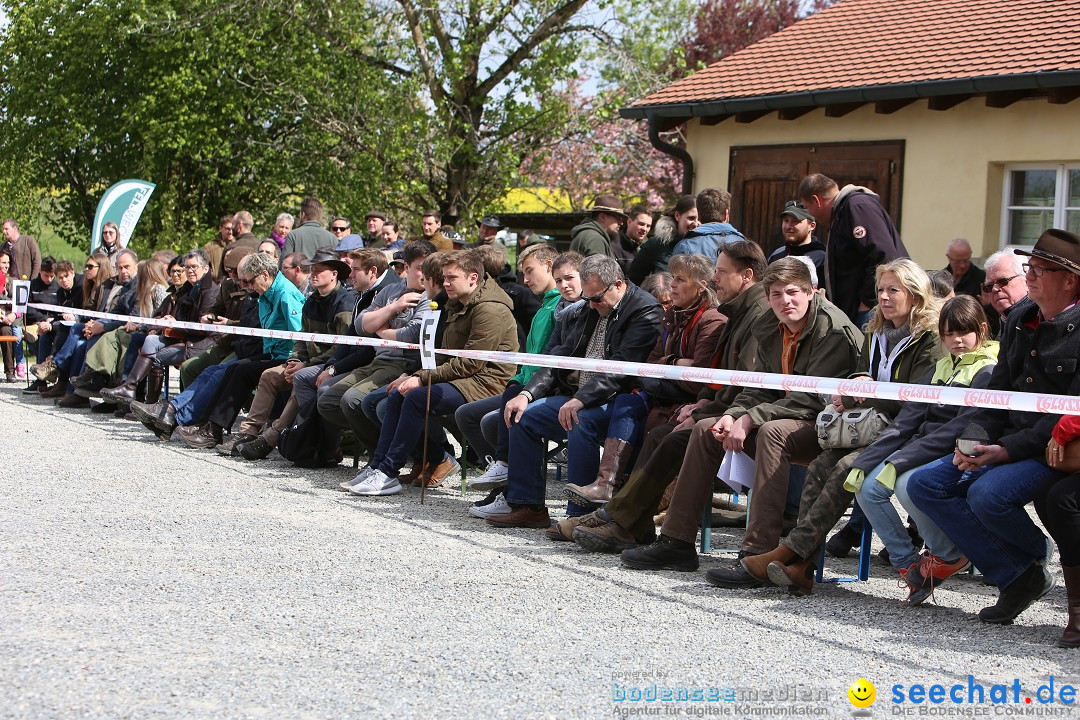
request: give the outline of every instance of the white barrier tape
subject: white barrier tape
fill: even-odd
[[[439,354],[504,363],[642,377],[830,395],[839,395],[911,402],[938,403],[947,405],[1057,414],[1080,415],[1080,397],[1051,394],[981,390],[949,387],[753,372],[743,372],[706,368],[662,365],[509,352],[453,349],[438,349]],[[32,307],[50,311],[159,326],[222,332],[254,337],[270,337],[326,343],[419,349],[419,345],[364,337],[317,334],[158,320],[32,303]]]
[[[95,319],[112,320],[122,322],[131,322],[150,326],[203,331],[216,334],[229,334],[247,337],[261,337],[328,344],[337,344],[418,350],[420,345],[370,337],[348,336],[255,328],[182,321],[174,320],[170,321],[154,318],[145,318],[37,303],[31,303],[27,306],[51,312],[64,313]]]

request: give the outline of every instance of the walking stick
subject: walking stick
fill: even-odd
[[[420,478],[421,482],[421,496],[420,501],[422,506],[424,503],[425,493],[428,480],[427,476],[428,466],[428,428],[430,420],[430,408],[431,400],[430,396],[431,384],[431,377],[428,373],[426,406],[424,420],[423,446]]]

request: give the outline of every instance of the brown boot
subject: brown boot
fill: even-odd
[[[147,376],[147,385],[145,397],[145,404],[152,405],[157,403],[161,397],[164,379],[164,368],[160,365],[155,363],[150,370]]]
[[[1069,620],[1062,635],[1056,643],[1058,647],[1067,648],[1075,648],[1080,647],[1080,566],[1067,567],[1063,565],[1062,567],[1066,588]]]
[[[813,591],[815,568],[809,560],[798,560],[789,564],[785,564],[775,561],[770,563],[767,568],[767,577],[776,585],[782,587],[788,587],[793,594],[807,594]]]
[[[139,384],[150,371],[154,364],[154,357],[140,353],[138,358],[129,372],[126,381],[116,387],[101,389],[101,396],[106,402],[130,404],[135,398],[136,390]],[[154,401],[148,401],[152,405]]]
[[[763,554],[745,557],[740,560],[741,565],[750,575],[763,582],[769,577],[768,568],[770,563],[777,562],[783,565],[797,559],[795,553],[785,545],[780,544],[773,550]]]
[[[566,496],[572,502],[592,506],[600,506],[610,501],[624,473],[633,449],[631,445],[622,439],[608,438],[605,442],[597,478],[591,485],[581,486],[571,484],[566,486]]]

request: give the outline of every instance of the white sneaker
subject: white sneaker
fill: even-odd
[[[365,479],[369,475],[374,472],[374,468],[369,466],[364,468],[353,478],[351,480],[347,480],[339,484],[339,487],[345,490],[349,490]]]
[[[382,471],[373,469],[367,476],[354,486],[349,489],[350,493],[363,496],[377,496],[390,495],[398,493],[402,490],[401,486],[397,478],[390,478]]]
[[[487,491],[495,488],[504,486],[508,484],[508,466],[493,460],[486,470],[481,476],[470,482],[469,489],[479,491]]]
[[[473,517],[483,519],[495,515],[501,515],[511,513],[512,509],[507,502],[504,494],[500,494],[495,500],[488,504],[483,506],[473,506],[469,508],[468,514]]]

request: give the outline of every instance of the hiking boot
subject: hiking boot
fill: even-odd
[[[57,367],[54,362],[52,354],[42,362],[35,364],[30,367],[30,372],[40,380],[48,382],[58,371]]]
[[[266,438],[261,435],[249,441],[237,445],[235,449],[237,453],[245,459],[251,461],[263,459],[267,457],[272,453],[276,446],[269,443]]]
[[[982,609],[979,613],[979,619],[984,622],[999,624],[1011,624],[1016,617],[1038,600],[1047,594],[1055,585],[1055,578],[1039,563],[1032,563],[1017,579],[1001,590],[997,603],[993,606]]]
[[[221,443],[214,448],[217,453],[224,456],[235,456],[240,454],[237,448],[237,446],[254,440],[257,436],[252,434],[244,433],[235,433],[224,439]]]
[[[594,527],[585,527],[580,525],[574,529],[572,535],[575,542],[584,549],[591,552],[620,553],[624,550],[634,548],[638,545],[633,535],[613,521]]]
[[[60,407],[69,409],[74,408],[88,407],[91,404],[89,398],[84,397],[72,394],[65,394],[57,400],[56,404]]]
[[[455,474],[460,473],[461,469],[459,462],[451,455],[447,455],[448,456],[432,470],[430,474],[426,473],[420,477],[424,480],[414,481],[414,486],[420,487],[426,480],[426,488],[432,488],[441,486],[448,477]]]
[[[699,566],[699,561],[695,546],[691,543],[668,538],[662,534],[652,545],[624,550],[621,554],[622,563],[629,568],[641,570],[673,570],[687,572],[692,572],[697,570]]]
[[[545,534],[550,539],[556,541],[574,541],[573,532],[576,527],[597,527],[611,521],[598,510],[584,515],[564,518],[548,529]]]
[[[200,425],[181,426],[176,429],[182,441],[189,447],[196,449],[211,449],[221,442],[221,438],[219,434],[214,432],[213,423],[207,422]]]

